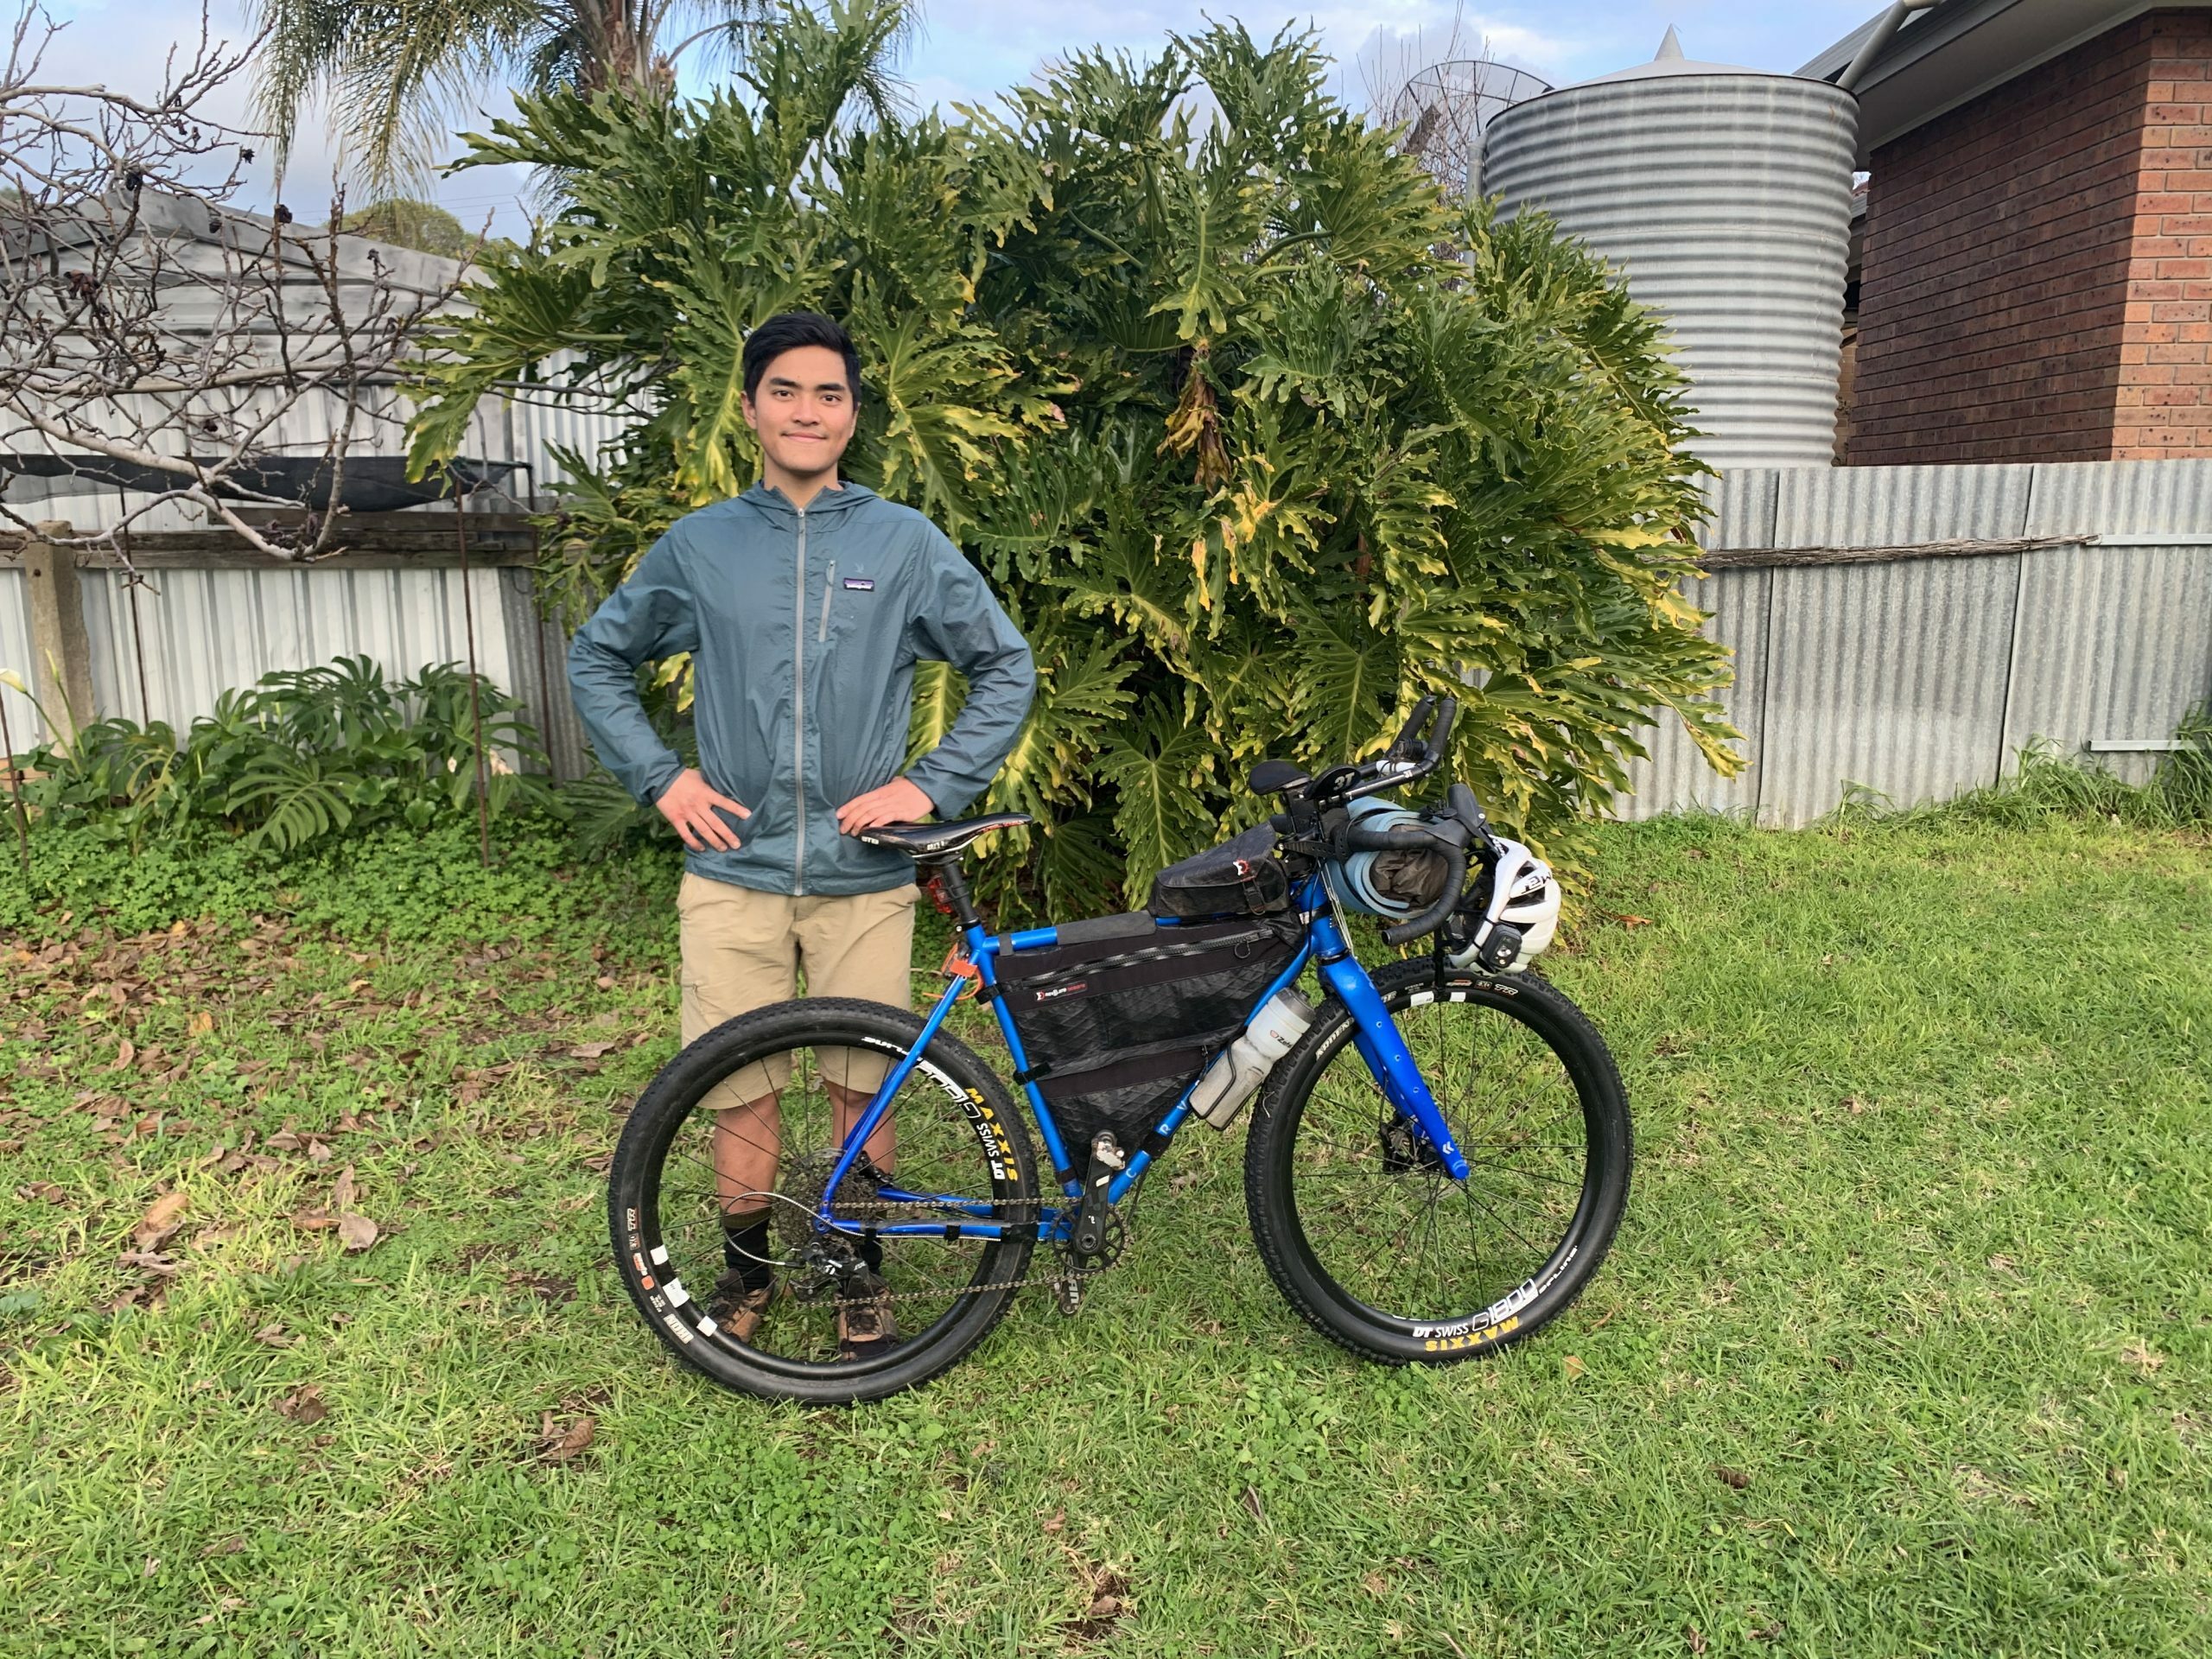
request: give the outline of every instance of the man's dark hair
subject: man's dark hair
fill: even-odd
[[[743,391],[748,398],[756,397],[759,385],[768,365],[779,356],[797,347],[821,346],[841,353],[844,361],[849,387],[856,404],[861,396],[860,361],[853,342],[844,328],[827,316],[814,312],[797,311],[780,314],[761,322],[747,335],[742,350]]]

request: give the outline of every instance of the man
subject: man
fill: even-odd
[[[680,893],[681,1034],[687,1044],[728,1019],[792,996],[802,965],[810,993],[908,1006],[915,885],[910,860],[854,839],[873,826],[957,814],[985,787],[1013,747],[1035,689],[1031,652],[971,564],[921,515],[840,478],[838,467],[855,429],[861,392],[858,356],[842,327],[817,314],[791,312],[761,323],[743,346],[743,416],[762,446],[762,480],[741,494],[680,518],[576,635],[568,661],[575,702],[599,758],[636,798],[655,804],[690,849]],[[788,1062],[741,1071],[709,1096],[727,1263],[709,1311],[737,1340],[750,1341],[773,1300],[770,1230]],[[685,768],[643,712],[634,672],[643,661],[690,652],[700,766]],[[903,773],[916,660],[949,661],[969,676],[969,697],[944,742]],[[842,1353],[861,1358],[898,1340],[880,1280],[880,1244],[859,1247],[874,1297],[844,1298],[838,1322]],[[849,1051],[817,1056],[839,1136],[855,1122],[886,1074],[882,1059]],[[887,1117],[865,1149],[877,1173],[889,1174],[895,1160],[894,1127]]]

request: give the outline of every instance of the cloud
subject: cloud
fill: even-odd
[[[195,0],[48,0],[59,29],[46,53],[42,76],[52,83],[99,85],[137,95],[150,94],[164,86],[172,60],[189,61],[200,41],[203,11]],[[521,200],[527,169],[500,168],[476,170],[435,182],[429,192],[475,231],[491,213],[496,234],[520,237],[527,232],[528,217]],[[326,218],[342,169],[342,154],[319,111],[311,111],[296,135],[281,194],[285,204],[307,222]],[[250,70],[216,87],[200,107],[207,118],[238,131],[255,130]],[[237,206],[264,212],[279,200],[273,144],[256,143],[256,161],[247,168]],[[244,48],[254,33],[235,0],[209,0],[205,21],[210,41]],[[358,183],[346,190],[347,201],[359,206],[368,194]],[[503,95],[494,114],[508,106]]]

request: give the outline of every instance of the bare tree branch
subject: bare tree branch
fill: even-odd
[[[188,508],[276,558],[315,557],[340,543],[347,464],[370,435],[401,432],[395,389],[439,338],[432,318],[454,310],[468,263],[384,252],[342,232],[344,194],[336,188],[321,227],[297,226],[284,206],[264,218],[232,206],[264,135],[231,127],[203,112],[211,95],[241,71],[254,48],[213,39],[203,11],[199,36],[170,53],[160,88],[149,94],[47,81],[39,67],[59,28],[29,0],[6,36],[0,97],[0,488],[11,474],[71,474],[130,493],[118,522],[74,539],[111,547],[128,567],[124,531],[152,515]],[[304,532],[292,537],[243,521],[241,506],[305,505]],[[271,493],[269,468],[278,456],[312,467],[315,500]],[[0,501],[0,518],[19,524],[54,518],[58,501]]]

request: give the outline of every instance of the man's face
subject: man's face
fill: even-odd
[[[857,411],[842,354],[827,347],[809,346],[785,351],[769,362],[754,393],[742,401],[745,420],[758,434],[767,458],[776,466],[798,477],[818,476],[836,467],[855,434]]]

